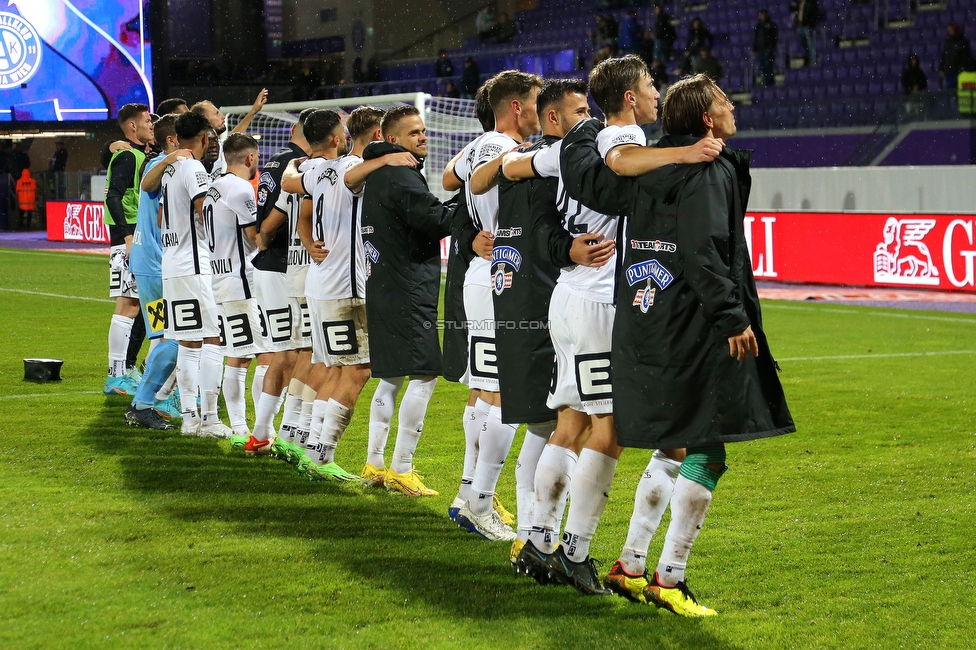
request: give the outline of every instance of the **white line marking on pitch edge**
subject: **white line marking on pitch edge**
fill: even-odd
[[[33,291],[0,287],[0,291],[19,293],[23,294],[68,299],[72,299],[98,302],[115,303],[116,301],[112,299],[99,298],[67,295]]]
[[[76,392],[46,393],[25,394],[19,395],[10,395],[0,396],[0,400],[48,397],[59,397],[79,395],[96,395],[101,393],[101,391],[78,391]]]
[[[764,308],[806,311],[812,311],[832,313],[875,316],[919,320],[929,320],[951,322],[958,322],[976,324],[976,318],[959,318],[932,316],[914,313],[894,313],[870,311],[863,309],[816,308],[800,306],[776,304],[769,304],[764,302]]]
[[[776,360],[785,362],[792,361],[812,361],[835,360],[864,359],[908,357],[941,356],[950,355],[965,355],[976,354],[976,350],[959,350],[957,351],[937,351],[906,353],[884,353],[852,355],[841,355],[806,357],[801,357],[781,358]]]

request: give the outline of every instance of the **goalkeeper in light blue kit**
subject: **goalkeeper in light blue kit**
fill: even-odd
[[[162,430],[174,428],[167,420],[181,416],[179,399],[174,390],[176,361],[178,348],[176,341],[164,340],[164,311],[162,293],[161,259],[162,255],[158,217],[161,179],[166,167],[180,156],[192,157],[188,150],[178,150],[178,139],[175,132],[176,115],[165,115],[154,124],[155,143],[163,149],[163,154],[147,161],[143,170],[138,214],[128,266],[139,288],[140,308],[150,342],[150,350],[143,379],[125,416],[127,424]]]

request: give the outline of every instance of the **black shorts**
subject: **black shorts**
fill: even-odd
[[[112,246],[116,246],[125,244],[125,237],[131,237],[134,233],[136,224],[128,224],[118,225],[110,224],[108,226],[111,240],[110,245]]]

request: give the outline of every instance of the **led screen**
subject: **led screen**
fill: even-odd
[[[153,105],[151,70],[151,41],[149,31],[149,0],[0,0],[0,121],[48,121],[103,120],[114,118],[120,106],[133,102]]]

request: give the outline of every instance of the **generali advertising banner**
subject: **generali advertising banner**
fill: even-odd
[[[974,260],[976,249],[975,215],[911,215],[897,214],[755,212],[747,214],[744,225],[756,279],[809,283],[972,291],[976,291]]]
[[[80,201],[66,202],[56,202],[48,201],[46,205],[47,237],[48,241],[70,241],[88,243],[98,243],[107,244],[111,242],[108,228],[103,221],[103,213],[104,205],[100,203]]]

